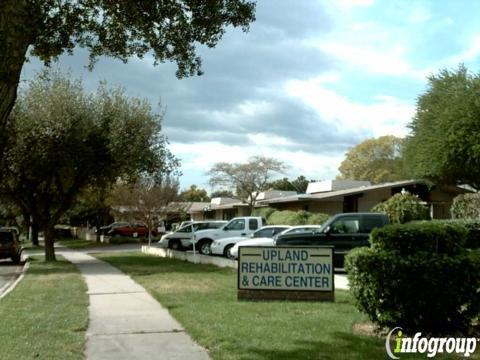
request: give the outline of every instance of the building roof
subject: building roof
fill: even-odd
[[[196,203],[202,205],[198,206],[192,206],[188,209],[186,209],[187,212],[191,214],[192,213],[201,213],[205,211],[211,211],[223,209],[231,209],[241,207],[248,207],[249,205],[236,200],[238,202],[232,203],[232,202],[216,204],[214,203]]]
[[[401,187],[405,186],[425,184],[425,182],[421,180],[403,180],[399,181],[358,187],[334,191],[325,192],[313,194],[300,194],[298,195],[271,199],[261,202],[266,204],[273,203],[283,203],[299,201],[315,201],[338,200],[335,198],[340,198],[346,196],[353,195],[375,190],[386,188],[390,188]],[[456,186],[451,188],[457,188]]]
[[[312,182],[309,183],[305,193],[309,194],[313,194],[333,191],[344,190],[366,186],[370,186],[371,182],[367,181],[345,180],[328,180]]]

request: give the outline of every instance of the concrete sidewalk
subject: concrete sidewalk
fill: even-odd
[[[77,266],[87,282],[90,303],[89,308],[89,326],[87,332],[86,359],[144,359],[187,359],[191,360],[209,359],[207,352],[193,341],[178,322],[141,286],[116,268],[87,254],[79,252],[63,252],[63,256]]]

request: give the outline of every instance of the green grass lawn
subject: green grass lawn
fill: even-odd
[[[85,332],[88,324],[88,300],[86,285],[74,266],[59,256],[57,263],[44,263],[40,257],[32,259],[29,270],[24,278],[15,289],[0,301],[0,356],[1,360],[12,359],[84,359]]]
[[[363,322],[367,319],[355,309],[351,296],[345,291],[336,291],[336,299],[335,303],[321,302],[253,302],[237,301],[236,272],[212,266],[202,265],[134,253],[98,254],[99,258],[107,261],[130,275],[163,304],[197,342],[208,349],[213,359],[387,359],[384,344],[384,340],[352,333],[352,325]],[[413,358],[402,353],[402,359]],[[415,357],[424,359],[426,355]]]
[[[36,251],[34,250],[42,251],[44,250],[44,246],[40,245],[36,246],[31,244],[31,242],[25,242],[21,244],[24,250]]]
[[[112,245],[131,244],[135,244],[140,243],[144,244],[148,243],[148,239],[143,238],[123,237],[114,237],[110,239],[110,243],[98,243],[93,240],[72,239],[64,238],[56,240],[56,242],[64,246],[68,247],[72,249],[84,249],[97,248]],[[154,238],[151,243],[156,242],[159,240]]]
[[[56,240],[56,242],[64,246],[68,247],[72,249],[85,249],[101,247],[109,245],[110,244],[102,243],[98,243],[95,241],[90,240],[74,239],[63,238],[63,239]]]

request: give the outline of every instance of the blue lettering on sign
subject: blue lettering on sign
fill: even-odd
[[[254,275],[252,278],[252,284],[256,287],[277,287],[281,286],[281,277],[272,275],[266,276]]]
[[[305,261],[309,259],[309,255],[307,250],[285,250],[284,255],[280,250],[264,249],[262,252],[262,257],[264,261],[270,261],[268,260],[275,261],[275,260],[282,261]]]
[[[290,288],[329,288],[329,279],[326,277],[304,276],[286,276],[285,279],[285,286]]]

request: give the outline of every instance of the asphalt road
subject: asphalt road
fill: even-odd
[[[21,270],[22,266],[21,265],[17,265],[13,264],[9,259],[7,260],[0,260],[0,293],[1,295],[5,289],[6,291],[6,284],[14,280],[16,274],[18,274]]]

